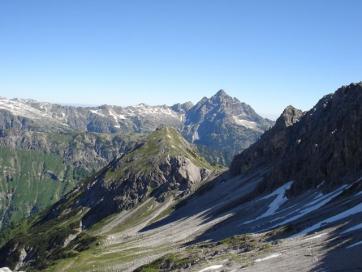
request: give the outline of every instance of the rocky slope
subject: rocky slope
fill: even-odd
[[[25,234],[21,234],[6,244],[0,254],[0,263],[8,265],[14,268],[26,267],[38,269],[45,268],[48,264],[64,255],[77,253],[74,247],[76,240],[81,246],[97,238],[88,236],[86,231],[96,223],[113,214],[129,210],[149,199],[162,203],[168,198],[182,198],[189,194],[202,185],[213,174],[213,168],[197,154],[195,150],[176,130],[169,128],[164,128],[157,130],[149,135],[144,143],[140,144],[131,151],[114,160],[110,164],[87,181],[83,182],[52,207],[37,220],[30,224],[30,228]]]
[[[138,140],[137,136],[123,137],[115,135],[105,135],[86,133],[63,134],[34,132],[26,132],[21,134],[0,138],[0,167],[1,171],[0,180],[1,193],[0,198],[0,228],[4,228],[30,215],[42,210],[59,199],[80,181],[95,172],[95,170],[105,165],[115,157],[133,148]]]
[[[303,113],[296,109],[289,107],[285,110],[272,129],[264,134],[260,140],[235,158],[231,166],[231,172],[236,175],[249,171],[258,167],[272,167],[265,179],[265,185],[271,187],[279,185],[284,182],[291,180],[296,181],[292,189],[295,193],[318,185],[322,181],[333,186],[342,182],[352,181],[362,175],[362,105],[362,83],[342,87],[335,92],[322,98],[310,111]]]

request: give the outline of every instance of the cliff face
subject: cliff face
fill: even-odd
[[[251,169],[258,167],[271,167],[265,178],[265,186],[271,187],[290,180],[295,180],[292,190],[295,192],[312,187],[324,181],[332,186],[337,183],[345,181],[350,181],[361,175],[362,165],[362,83],[341,87],[333,94],[328,95],[323,98],[309,111],[304,113],[289,106],[277,121],[274,127],[264,134],[258,142],[234,158],[230,169],[231,173],[235,175],[244,173]]]

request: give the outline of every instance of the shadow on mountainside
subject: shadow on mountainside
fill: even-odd
[[[142,229],[141,232],[143,232],[159,228],[175,222],[180,222],[184,220],[188,220],[193,217],[201,218],[201,224],[205,224],[226,215],[232,215],[233,209],[235,209],[242,204],[247,202],[254,198],[257,193],[256,190],[257,186],[261,180],[264,171],[260,171],[255,174],[241,177],[241,176],[230,178],[228,172],[222,175],[209,182],[200,188],[192,195],[188,197],[176,205],[175,210],[168,216]],[[243,233],[245,231],[235,228],[231,233],[225,234],[226,237]],[[224,222],[216,223],[214,227],[217,227]]]
[[[350,221],[347,223],[330,233],[327,243],[324,247],[325,253],[322,259],[318,260],[318,265],[311,271],[315,272],[334,271],[352,271],[350,272],[358,271],[362,271],[362,261],[361,257],[362,251],[362,229],[355,231],[347,233],[342,232],[347,229],[351,226]],[[358,217],[360,223],[362,219],[362,215]],[[353,219],[356,221],[356,218]]]

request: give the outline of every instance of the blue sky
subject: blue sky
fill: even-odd
[[[284,107],[290,104],[305,109],[310,108],[321,96],[334,90],[341,85],[362,80],[362,23],[361,19],[362,1],[355,0],[337,1],[329,0],[299,1],[185,0],[181,1],[61,0],[1,0],[0,5],[0,95],[8,97],[24,97],[53,102],[83,104],[110,104],[125,105],[143,102],[150,104],[170,104],[190,100],[195,102],[204,96],[211,96],[219,89],[223,88],[231,95],[250,104],[260,113],[270,116],[278,115]]]

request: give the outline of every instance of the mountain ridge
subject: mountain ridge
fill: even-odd
[[[362,163],[359,159],[362,154],[361,146],[357,140],[362,137],[362,117],[362,83],[340,87],[335,93],[324,96],[311,110],[304,112],[288,106],[277,121],[275,126],[261,137],[260,141],[251,146],[239,155],[235,157],[230,169],[234,175],[244,173],[259,165],[267,166],[267,162],[273,162],[273,168],[265,183],[270,185],[277,180],[282,181],[293,180],[297,181],[293,187],[295,192],[311,185],[318,186],[314,181],[336,184],[340,183],[343,179],[351,181],[361,176]]]
[[[361,116],[362,84],[350,84],[323,98],[307,113],[290,106],[285,109],[274,126],[270,129],[255,143],[235,158],[229,172],[220,172],[200,157],[190,144],[173,128],[159,128],[131,150],[113,161],[105,168],[82,183],[24,228],[0,249],[0,265],[44,271],[115,271],[206,271],[212,269],[227,271],[264,271],[272,267],[278,270],[292,271],[298,269],[302,271],[321,270],[333,271],[336,266],[340,271],[358,269],[361,244],[362,195]],[[324,166],[328,171],[320,171]]]
[[[116,159],[92,177],[79,185],[37,219],[31,225],[29,231],[33,237],[20,235],[6,244],[0,258],[0,263],[5,262],[8,257],[16,262],[6,264],[16,268],[29,265],[37,269],[45,268],[49,261],[55,260],[66,253],[66,249],[68,244],[86,230],[110,215],[129,210],[145,202],[148,198],[161,203],[170,198],[182,198],[198,188],[213,174],[214,168],[198,155],[194,149],[176,130],[169,128],[161,128],[149,135],[145,141],[126,154]],[[41,233],[44,225],[49,227],[45,238]],[[12,248],[11,257],[6,252],[8,248]],[[46,243],[54,249],[44,249]],[[92,241],[97,238],[90,236],[86,238]],[[63,221],[61,229],[58,224]],[[56,243],[51,245],[52,241]]]

